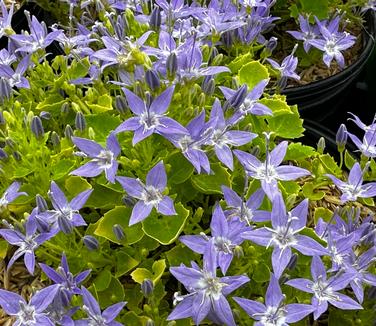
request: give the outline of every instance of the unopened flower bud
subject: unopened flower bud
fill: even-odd
[[[228,48],[230,48],[232,45],[234,40],[234,36],[232,31],[228,31],[223,33],[221,39],[223,44]]]
[[[294,254],[292,255],[288,264],[286,268],[290,270],[296,269],[295,268],[297,264],[298,255],[296,253],[292,253]]]
[[[198,99],[198,107],[202,107],[201,108],[205,106],[206,101],[206,97],[204,93],[201,93]]]
[[[0,98],[3,99],[9,99],[12,91],[12,89],[9,83],[6,79],[2,78],[0,78]]]
[[[20,153],[18,151],[14,151],[12,154],[14,158],[18,161],[21,161],[22,157]]]
[[[61,109],[61,113],[66,114],[68,113],[70,109],[69,105],[70,104],[66,102],[62,104]]]
[[[99,244],[98,240],[94,237],[90,235],[85,235],[83,238],[83,242],[87,249],[91,251],[98,250],[99,248]]]
[[[368,291],[367,297],[371,300],[375,300],[376,298],[376,286],[373,286],[369,288]]]
[[[115,99],[115,108],[119,113],[124,114],[126,113],[129,107],[124,96],[117,95]]]
[[[39,194],[37,194],[36,197],[36,205],[38,209],[39,214],[40,213],[44,212],[48,210],[48,205],[45,199]]]
[[[147,297],[148,297],[153,293],[154,289],[154,285],[152,280],[148,279],[144,279],[142,283],[141,284],[141,290],[144,296]]]
[[[6,121],[3,114],[3,111],[0,111],[0,126],[7,124],[6,123]]]
[[[325,138],[324,137],[320,137],[320,138],[317,144],[317,151],[321,154],[323,154],[324,151],[326,146]]]
[[[341,124],[337,132],[336,137],[336,143],[339,151],[342,152],[345,148],[347,141],[348,135],[346,126],[343,124]]]
[[[60,138],[58,134],[54,131],[51,134],[51,142],[54,147],[55,147],[59,146],[60,142]]]
[[[42,233],[45,233],[50,231],[50,227],[47,221],[46,221],[42,218],[38,216],[35,217],[35,222],[38,230]]]
[[[272,37],[266,42],[265,46],[267,50],[269,55],[272,54],[272,53],[275,49],[276,48],[278,43],[278,39],[276,37]]]
[[[117,239],[117,240],[121,241],[125,239],[126,236],[125,235],[124,230],[122,226],[118,224],[114,224],[112,229],[114,234]]]
[[[258,157],[259,156],[261,151],[259,146],[257,145],[251,148],[253,149],[250,150],[250,154],[251,154],[256,157]]]
[[[146,323],[146,326],[155,326],[155,324],[153,320],[152,319],[148,319]]]
[[[156,7],[152,10],[150,17],[149,23],[151,28],[157,30],[160,28],[161,24],[161,16],[160,9],[158,6],[154,6]]]
[[[8,138],[5,140],[5,144],[9,147],[13,149],[14,148],[15,148],[16,143],[12,140],[14,139]]]
[[[213,47],[211,51],[211,54],[209,60],[210,65],[214,59],[219,53],[218,49],[215,47]]]
[[[205,77],[202,83],[202,87],[201,85],[202,90],[206,95],[211,96],[214,94],[215,88],[215,83],[214,79],[210,76],[206,76],[208,77]]]
[[[90,139],[94,140],[95,138],[95,132],[93,128],[91,127],[89,127],[88,130],[88,135],[89,139]]]
[[[223,54],[221,53],[214,57],[213,61],[212,59],[212,66],[217,66],[221,65],[223,58]]]
[[[65,216],[59,215],[57,219],[58,224],[59,228],[63,233],[67,234],[71,234],[73,231],[73,226],[68,220]]]
[[[76,129],[77,129],[82,132],[86,129],[86,120],[82,112],[77,112],[75,119],[75,125]]]
[[[147,70],[145,74],[145,79],[147,84],[150,88],[150,89],[154,91],[156,89],[160,87],[160,82],[159,77],[156,71],[152,70]]]
[[[176,52],[171,52],[169,56],[167,57],[166,64],[167,74],[170,78],[171,77],[175,76],[178,66],[177,57],[175,53]]]
[[[42,122],[40,118],[41,117],[35,116],[32,118],[31,125],[31,129],[33,133],[38,139],[43,138],[44,134],[44,130]]]
[[[64,132],[65,138],[69,139],[70,141],[73,136],[74,134],[72,127],[68,124],[65,129]]]
[[[0,160],[6,160],[8,157],[7,153],[1,148],[0,149]]]
[[[132,207],[136,204],[137,200],[134,198],[128,195],[124,195],[122,198],[122,201],[124,205],[131,208]]]
[[[246,97],[248,89],[246,84],[245,84],[241,86],[231,98],[229,102],[230,102],[230,105],[234,108],[238,108],[244,101]]]
[[[42,111],[39,115],[39,117],[46,120],[50,120],[52,116],[50,112]]]
[[[236,246],[234,249],[234,256],[238,258],[240,258],[244,257],[244,252],[242,247],[240,246]]]
[[[138,96],[142,98],[144,94],[144,90],[140,83],[138,82],[136,82],[134,86],[134,93]]]

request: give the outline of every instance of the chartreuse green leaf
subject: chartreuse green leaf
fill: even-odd
[[[292,160],[299,161],[314,156],[316,152],[314,148],[309,146],[303,145],[299,142],[297,143],[293,143],[289,144],[285,158],[285,160]]]
[[[92,187],[87,181],[87,180],[81,177],[77,176],[69,176],[65,181],[65,187],[72,197],[73,197],[80,193],[84,191],[92,188]]]
[[[305,197],[311,200],[318,201],[316,200],[320,200],[325,197],[325,192],[320,190],[317,191],[316,188],[315,184],[314,184],[311,182],[306,182],[303,186],[302,188],[303,194]]]
[[[166,257],[170,266],[177,266],[181,264],[182,263],[189,266],[191,261],[195,261],[199,256],[199,255],[195,253],[187,247],[183,246],[179,244],[167,252],[165,254]]]
[[[94,190],[90,196],[86,204],[87,207],[98,208],[107,208],[107,209],[111,208],[115,205],[121,205],[122,203],[121,199],[122,195],[122,194],[112,190],[106,187],[104,187],[98,184],[95,184],[93,188]]]
[[[169,157],[167,163],[171,166],[167,175],[168,177],[167,179],[170,184],[180,184],[184,182],[193,174],[194,168],[190,162],[180,153],[177,153]]]
[[[105,142],[106,139],[109,134],[112,130],[116,129],[121,122],[122,121],[118,118],[120,117],[110,115],[107,113],[99,113],[101,114],[97,114],[89,115],[85,116],[87,124],[87,126],[92,128],[94,130],[95,136],[95,140],[99,142]]]
[[[152,271],[147,270],[149,269],[143,268],[138,268],[134,271],[131,274],[132,279],[137,283],[141,284],[145,279],[149,279],[153,281],[155,285],[156,284],[162,276],[165,270],[166,266],[165,258],[161,260],[155,261],[152,266]]]
[[[51,169],[53,176],[52,175],[53,180],[58,180],[67,175],[73,168],[75,164],[76,163],[72,160],[64,159],[60,160],[59,160],[53,164]]]
[[[290,108],[292,108],[292,113],[286,114],[281,114],[276,116],[268,117],[266,118],[268,122],[270,128],[274,133],[277,136],[284,138],[291,139],[298,138],[302,136],[305,129],[303,127],[303,121],[300,117],[296,107],[294,106]]]
[[[344,160],[346,168],[350,170],[357,161],[356,160],[348,151],[348,150],[345,151]]]
[[[325,222],[329,222],[333,215],[333,212],[326,208],[322,207],[316,207],[314,211],[314,219],[315,225],[321,217]]]
[[[123,286],[120,281],[116,278],[112,276],[111,277],[110,282],[107,288],[103,291],[98,291],[98,296],[101,308],[105,308],[111,305],[119,302],[124,300],[124,290]]]
[[[150,318],[145,316],[139,316],[132,311],[129,311],[124,315],[124,319],[128,325],[139,326],[145,326]]]
[[[269,281],[270,277],[270,271],[269,267],[265,264],[263,263],[259,263],[254,269],[254,271],[252,275],[252,280],[253,280],[258,283],[263,283]]]
[[[112,104],[112,98],[110,95],[106,94],[102,95],[97,98],[97,103],[88,103],[86,100],[86,105],[91,109],[93,113],[100,113],[108,111],[113,109]]]
[[[248,63],[252,61],[253,57],[250,52],[237,57],[231,62],[228,64],[228,68],[233,72],[231,73],[236,73],[244,66]]]
[[[74,59],[71,63],[67,71],[68,74],[70,79],[75,79],[86,76],[88,72],[90,67],[90,63],[87,57],[83,59],[79,61],[75,60]]]
[[[293,112],[291,108],[286,102],[286,97],[281,95],[273,95],[273,97],[260,99],[260,103],[261,103],[267,106],[273,113],[273,117],[286,114],[292,114]]]
[[[203,193],[206,194],[222,194],[221,186],[224,185],[230,187],[231,183],[230,179],[230,175],[226,168],[225,168],[219,163],[215,163],[211,165],[213,172],[214,173],[209,175],[205,174],[193,175],[191,179],[193,186]]]
[[[109,211],[98,221],[98,225],[94,233],[95,234],[103,237],[115,243],[120,244],[132,244],[137,242],[142,239],[144,234],[141,227],[140,223],[130,226],[128,225],[132,210],[131,208],[123,206],[118,206],[113,209]],[[113,227],[116,223],[122,226],[125,234],[125,239],[121,241],[118,240],[113,232]]]
[[[177,215],[167,216],[162,216],[153,210],[149,217],[146,218],[142,223],[142,228],[145,233],[150,237],[156,240],[160,243],[164,245],[168,245],[175,241],[183,229],[185,223],[189,215],[189,210],[185,209],[181,203],[175,204]]]
[[[4,259],[6,257],[8,248],[9,246],[7,241],[3,239],[0,239],[0,259]]]
[[[110,284],[112,276],[110,271],[108,270],[102,270],[97,276],[94,280],[93,282],[97,291],[103,291],[107,289]]]
[[[239,80],[241,84],[242,84],[246,83],[249,88],[249,89],[253,89],[258,83],[265,79],[269,79],[269,73],[266,67],[263,65],[258,61],[253,61],[244,65],[239,71]]]
[[[328,4],[329,0],[314,0],[316,1],[308,0],[299,0],[303,12],[312,16],[316,16],[317,18],[322,19],[328,18],[329,8]]]
[[[122,251],[118,251],[116,254],[116,268],[115,277],[119,277],[125,274],[134,268],[139,264],[139,260],[137,260],[126,253],[127,252]]]

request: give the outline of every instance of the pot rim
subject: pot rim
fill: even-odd
[[[376,44],[376,12],[371,11],[366,16],[366,21],[368,22],[366,30],[364,33],[367,36],[368,40],[363,50],[356,61],[347,67],[343,70],[329,77],[316,81],[310,83],[305,85],[298,86],[285,88],[280,93],[287,96],[296,92],[302,92],[318,88],[322,88],[331,85],[338,80],[342,80],[344,75],[345,76],[350,74],[360,66],[366,62],[371,55],[375,44]]]

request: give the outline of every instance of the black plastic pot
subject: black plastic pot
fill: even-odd
[[[376,16],[374,12],[371,12],[366,15],[366,30],[363,34],[363,43],[364,41],[363,51],[360,55],[357,61],[342,71],[328,78],[305,85],[296,87],[288,88],[281,92],[287,96],[287,101],[290,105],[297,104],[302,117],[311,119],[315,121],[322,121],[342,110],[342,104],[345,103],[351,94],[351,87],[354,87],[371,56],[374,49],[376,34]]]

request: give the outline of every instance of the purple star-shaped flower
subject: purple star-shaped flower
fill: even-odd
[[[176,215],[174,204],[171,198],[162,194],[167,185],[167,177],[163,162],[161,161],[149,171],[146,177],[146,184],[138,179],[120,176],[116,178],[128,195],[139,200],[134,207],[130,218],[129,225],[135,224],[143,220],[149,216],[154,206],[158,212],[164,215]]]
[[[115,178],[118,167],[118,163],[115,159],[120,155],[121,149],[119,143],[114,133],[110,133],[106,141],[106,148],[91,140],[77,137],[72,137],[73,143],[82,151],[77,154],[80,156],[87,157],[92,159],[91,161],[69,173],[72,175],[76,175],[86,177],[96,177],[104,171],[107,180],[112,183],[115,183]]]
[[[234,251],[236,247],[241,245],[244,240],[241,235],[250,229],[238,220],[234,220],[228,221],[225,216],[221,207],[217,204],[214,209],[210,226],[212,236],[210,237],[204,234],[198,235],[188,235],[182,236],[178,239],[196,253],[203,254],[205,253],[211,242],[214,244],[214,249],[217,254],[217,263],[223,274],[226,274],[234,255]]]
[[[315,17],[318,26],[322,37],[310,40],[309,43],[313,46],[324,52],[323,56],[323,60],[325,64],[329,67],[333,59],[335,59],[340,67],[344,69],[345,63],[343,55],[341,51],[346,50],[354,45],[356,40],[356,37],[346,32],[338,32],[339,27],[340,17],[338,16],[329,22],[325,21],[322,22]]]
[[[341,191],[342,192],[341,199],[342,203],[349,201],[356,201],[358,197],[363,198],[370,198],[376,196],[376,182],[372,182],[363,184],[363,176],[368,168],[368,164],[363,171],[358,162],[354,164],[349,173],[348,180],[347,182],[342,181],[334,176],[330,174],[326,174]]]
[[[10,36],[13,41],[18,45],[16,52],[22,52],[33,53],[41,49],[44,49],[52,43],[62,32],[61,30],[56,30],[48,34],[47,28],[44,22],[40,23],[34,15],[30,20],[30,14],[25,11],[25,14],[28,20],[29,27],[31,34],[26,33],[22,34],[15,34]]]
[[[1,6],[1,12],[2,14],[0,18],[0,38],[6,35],[7,35],[11,34],[13,30],[11,25],[13,13],[14,11],[14,2],[12,2],[8,12],[7,6],[6,5],[4,1],[2,0],[0,4]]]
[[[356,136],[348,132],[348,134],[351,139],[364,156],[365,156],[369,158],[376,158],[376,128],[372,127],[371,129],[365,131],[365,133],[362,141]],[[370,126],[370,127],[374,125],[374,124]]]
[[[248,315],[257,321],[254,325],[260,326],[279,325],[288,326],[289,323],[296,323],[314,311],[314,307],[306,304],[284,304],[285,298],[282,292],[277,278],[271,273],[270,282],[267,289],[265,297],[265,304],[260,302],[243,298],[236,297],[232,298],[245,310]]]
[[[238,121],[248,114],[259,115],[272,115],[272,111],[268,107],[261,103],[259,101],[269,81],[269,80],[265,79],[260,82],[246,95],[244,99],[236,109],[234,115],[229,119],[229,123],[234,123]],[[231,103],[236,95],[237,91],[223,86],[219,87],[227,100]]]
[[[281,165],[286,153],[288,144],[286,140],[279,144],[270,152],[266,150],[266,159],[264,162],[260,162],[256,157],[248,153],[238,150],[234,150],[234,153],[237,157],[249,176],[256,179],[261,180],[261,186],[268,197],[272,200],[273,194],[278,187],[277,180],[287,181],[288,180],[294,180],[298,178],[310,175],[309,171],[305,169],[289,165]]]
[[[80,193],[69,202],[66,197],[62,191],[54,181],[52,181],[50,186],[50,190],[48,194],[52,203],[54,210],[48,210],[44,212],[38,214],[38,216],[46,221],[51,225],[53,229],[58,229],[65,233],[71,233],[74,227],[86,225],[85,221],[79,213],[79,211],[85,204],[94,189],[89,189],[84,191]]]
[[[290,79],[300,80],[300,76],[295,72],[298,64],[298,58],[294,56],[294,54],[297,48],[297,44],[293,50],[291,54],[284,58],[281,64],[279,64],[275,61],[271,59],[267,58],[267,61],[271,64],[273,68],[279,71],[281,75],[281,79],[292,78]]]
[[[348,263],[351,268],[348,268],[349,273],[354,272],[354,276],[350,283],[351,288],[352,288],[357,299],[361,304],[364,298],[364,294],[363,283],[368,284],[372,286],[376,286],[376,275],[370,272],[369,270],[376,260],[376,247],[374,246],[368,250],[357,257],[353,252],[349,255],[348,259]]]
[[[182,153],[187,159],[195,168],[199,174],[203,169],[206,173],[210,173],[210,163],[208,158],[203,148],[204,145],[209,143],[212,132],[212,128],[206,128],[205,117],[205,111],[203,111],[190,121],[186,127],[186,133],[182,134],[174,134],[166,135],[166,138],[174,144],[177,148],[181,149]]]
[[[20,189],[21,185],[19,182],[13,182],[5,191],[0,199],[0,209],[2,209],[6,208],[8,204],[9,204],[19,197],[19,196],[26,195],[28,194],[25,192],[19,192],[19,187]]]
[[[98,303],[93,296],[85,287],[81,287],[82,296],[84,305],[83,304],[83,309],[86,313],[88,317],[87,319],[75,321],[75,325],[80,326],[96,325],[107,326],[121,326],[124,325],[114,320],[124,307],[126,304],[126,302],[120,302],[110,306],[102,312]]]
[[[234,130],[228,130],[233,126],[227,122],[226,122],[222,108],[219,100],[215,99],[210,115],[210,119],[207,124],[208,127],[213,129],[210,139],[210,145],[213,145],[215,150],[216,155],[221,162],[226,165],[229,169],[233,170],[233,157],[232,152],[229,145],[236,146],[241,146],[246,144],[250,142],[258,135],[250,132]]]
[[[248,277],[243,275],[239,276],[216,277],[216,271],[217,267],[215,250],[213,242],[204,255],[203,270],[194,262],[191,263],[191,268],[182,264],[178,267],[170,267],[171,274],[183,284],[189,293],[184,295],[175,294],[175,303],[179,302],[167,319],[170,320],[182,319],[192,317],[194,323],[198,325],[207,317],[217,324],[225,324],[229,326],[236,326],[233,316],[231,308],[226,298],[230,293],[249,281]]]
[[[151,102],[150,107],[140,98],[132,92],[125,88],[123,88],[130,110],[137,116],[128,119],[118,126],[115,131],[117,133],[130,130],[134,131],[133,145],[155,133],[163,135],[170,134],[179,134],[186,133],[186,129],[174,120],[166,116],[165,112],[166,112],[170,104],[174,90],[173,86],[167,89]]]
[[[286,284],[305,292],[314,294],[311,302],[315,309],[314,314],[314,320],[318,319],[328,308],[328,302],[340,309],[347,310],[353,310],[362,309],[361,305],[354,300],[338,291],[343,289],[347,286],[354,276],[353,274],[347,273],[339,273],[327,279],[327,273],[324,265],[318,256],[313,256],[311,264],[311,273],[313,281],[301,278],[291,280],[286,282]]]
[[[273,246],[272,260],[272,264],[275,276],[279,279],[287,266],[292,256],[292,248],[296,249],[304,255],[312,256],[317,255],[323,255],[327,254],[327,250],[321,245],[310,237],[299,234],[305,227],[308,213],[308,199],[304,200],[299,204],[290,212],[286,212],[286,208],[281,194],[274,196],[271,218],[272,228],[268,227],[264,227],[243,233],[243,237],[256,243],[256,244],[268,247]]]
[[[225,186],[222,186],[222,190],[226,203],[230,210],[225,211],[225,215],[229,218],[235,218],[245,223],[249,226],[254,222],[260,222],[269,221],[271,218],[271,213],[267,211],[259,210],[258,209],[261,205],[263,201],[265,194],[263,190],[259,189],[250,196],[246,202],[245,198],[241,198],[235,191]]]
[[[39,264],[42,270],[47,276],[51,280],[55,283],[59,285],[59,291],[58,295],[61,299],[64,306],[68,306],[69,302],[66,302],[66,297],[69,301],[73,294],[81,294],[81,290],[79,289],[79,285],[87,278],[91,271],[92,270],[87,270],[82,272],[75,276],[70,272],[69,267],[66,256],[63,252],[61,261],[61,265],[55,270],[47,265],[42,263]]]
[[[44,312],[53,300],[59,288],[58,285],[51,285],[35,293],[30,300],[28,304],[23,297],[13,292],[0,289],[0,305],[9,316],[15,317],[16,321],[12,324],[15,326],[52,326],[54,325]]]
[[[24,262],[26,267],[30,274],[34,274],[35,262],[35,258],[34,251],[43,243],[48,240],[56,234],[52,233],[37,233],[37,225],[35,221],[36,209],[34,209],[31,214],[27,219],[25,223],[25,235],[15,228],[5,229],[0,229],[0,234],[6,241],[12,245],[19,247],[14,253],[8,264],[7,269],[11,267],[17,259],[24,255]]]
[[[304,41],[303,42],[303,46],[305,51],[308,52],[312,45],[311,45],[310,41],[315,39],[320,35],[320,31],[317,25],[314,26],[310,25],[309,20],[308,18],[305,18],[301,15],[299,15],[299,20],[300,30],[302,31],[287,31],[288,33],[292,35],[295,39]]]
[[[19,63],[17,66],[16,71],[15,71],[9,66],[1,64],[0,67],[0,77],[3,77],[7,79],[11,87],[24,88],[30,88],[30,85],[28,80],[23,76],[27,69],[28,69],[30,61],[30,57],[29,56],[25,56]]]

